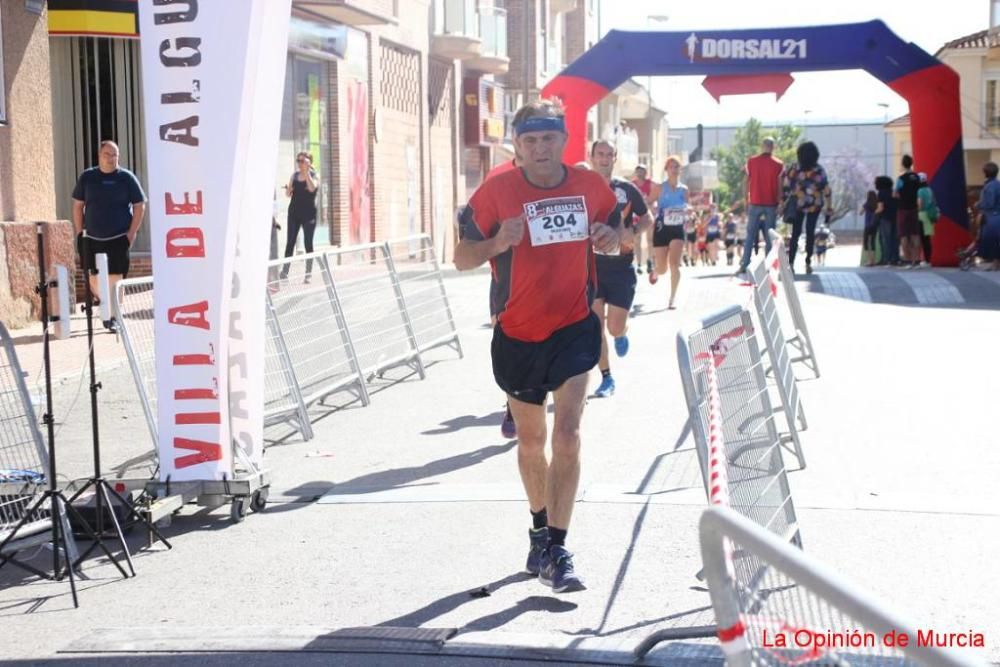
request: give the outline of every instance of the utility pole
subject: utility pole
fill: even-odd
[[[648,138],[648,165],[647,165],[649,177],[653,178],[653,169],[655,133],[653,123],[652,73],[647,76],[647,91],[648,105],[646,117],[647,132]],[[649,14],[646,18],[648,28],[654,23],[665,23],[670,20],[668,15],[658,14]]]
[[[888,111],[889,103],[877,103],[877,106],[882,107],[884,112],[883,133],[884,155],[884,166],[885,168],[884,175],[891,175],[889,162],[888,143],[888,132],[887,128],[888,118]]]

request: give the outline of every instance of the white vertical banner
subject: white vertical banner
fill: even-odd
[[[246,131],[256,99],[254,81],[262,64],[275,57],[284,68],[285,52],[267,54],[261,46],[266,5],[284,5],[284,19],[267,27],[287,35],[288,0],[139,0],[152,259],[156,284],[154,320],[158,415],[158,442],[161,480],[210,480],[233,476],[230,418],[230,333],[235,255],[252,144],[269,144],[272,170],[278,134],[250,136]],[[248,408],[245,421],[253,411],[262,412],[262,400]],[[280,115],[281,80],[271,94],[277,97]],[[284,39],[267,39],[271,49]],[[261,279],[258,304],[265,285]]]
[[[256,34],[256,50],[249,54],[255,75],[247,76],[240,116],[240,135],[248,139],[245,152],[238,164],[234,184],[234,205],[230,224],[239,229],[230,303],[229,398],[231,432],[234,443],[244,454],[244,460],[257,469],[262,468],[266,325],[265,299],[270,242],[281,116],[286,68],[291,0],[257,0],[253,29]]]

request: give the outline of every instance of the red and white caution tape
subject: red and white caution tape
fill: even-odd
[[[715,368],[718,368],[724,361],[729,350],[735,345],[737,340],[745,335],[752,335],[754,330],[741,326],[733,329],[728,332],[721,335],[714,343],[709,346],[709,352],[700,353],[695,355],[693,359],[696,362],[706,362],[711,359]]]
[[[711,363],[705,363],[708,394],[707,398],[708,444],[709,500],[712,505],[730,506],[728,490],[728,478],[726,468],[726,458],[721,403],[716,372],[716,365]]]
[[[780,270],[780,259],[781,243],[773,244],[771,252],[765,257],[765,261],[768,271],[768,275],[769,287],[773,298],[777,298],[778,294],[778,286]]]

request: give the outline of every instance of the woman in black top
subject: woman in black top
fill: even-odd
[[[286,194],[290,199],[288,210],[286,246],[284,257],[289,257],[293,255],[300,227],[303,231],[305,249],[307,253],[312,253],[317,214],[316,199],[319,183],[318,173],[312,169],[312,155],[307,152],[299,152],[296,157],[297,170],[290,178],[285,188]],[[306,261],[306,270],[305,283],[311,280],[312,259]],[[282,267],[281,279],[287,278],[289,267],[287,263]]]
[[[862,266],[874,266],[876,257],[876,239],[879,233],[879,220],[876,214],[876,210],[879,202],[877,192],[869,189],[866,200],[861,209],[864,216],[863,246],[862,261]]]

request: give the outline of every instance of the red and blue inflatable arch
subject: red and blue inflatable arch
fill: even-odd
[[[936,228],[932,263],[937,266],[957,265],[956,250],[970,241],[962,145],[959,77],[954,71],[912,43],[904,42],[879,20],[863,23],[792,28],[710,31],[654,32],[611,31],[543,88],[542,97],[560,99],[565,106],[569,140],[565,159],[570,162],[585,158],[587,110],[632,76],[676,76],[691,75],[744,76],[810,71],[864,69],[909,102],[914,159],[918,170],[927,173],[942,213]]]

